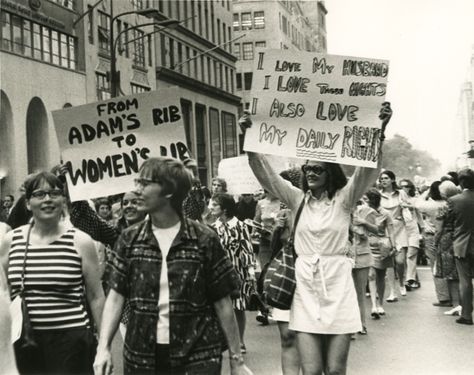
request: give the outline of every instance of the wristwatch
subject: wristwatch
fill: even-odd
[[[229,357],[230,362],[232,363],[232,362],[240,365],[244,364],[244,358],[242,354],[233,353],[235,354],[230,354]]]

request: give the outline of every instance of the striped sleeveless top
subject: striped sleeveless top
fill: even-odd
[[[25,280],[25,297],[32,326],[37,330],[67,329],[78,327],[89,327],[89,321],[84,302],[85,300],[84,283],[82,273],[82,260],[74,246],[74,240],[75,228],[71,228],[57,239],[48,245],[35,246],[30,244],[27,253]],[[11,247],[9,252],[8,275],[8,281],[11,288],[12,299],[19,294],[21,286],[21,277],[24,259],[26,239],[21,228],[14,230]]]

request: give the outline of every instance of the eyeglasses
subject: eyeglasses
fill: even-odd
[[[306,164],[302,166],[302,172],[306,174],[310,172],[311,172],[317,175],[321,175],[322,173],[327,171],[325,168],[319,165],[310,165]]]
[[[140,186],[145,187],[153,183],[162,183],[158,180],[155,180],[143,178],[136,178],[134,181],[134,182],[136,186]]]
[[[47,195],[51,198],[57,198],[63,196],[63,191],[59,189],[54,189],[49,191],[39,190],[32,192],[31,197],[33,197],[42,200],[46,198],[46,194]]]
[[[134,205],[138,205],[138,199],[134,198],[136,199],[127,200],[123,200],[122,205],[124,206],[128,206],[129,204]]]

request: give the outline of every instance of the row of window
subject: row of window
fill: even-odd
[[[315,51],[316,49],[313,43],[298,30],[298,28],[290,24],[289,20],[283,15],[279,12],[279,25],[284,34],[290,37],[293,45],[294,45],[301,50],[311,51]]]
[[[158,65],[172,69],[187,76],[231,93],[234,93],[234,68],[216,60],[209,56],[202,55],[198,56],[200,52],[197,50],[161,33],[158,48],[161,53],[161,60]]]
[[[236,89],[239,91],[243,89],[244,90],[251,90],[253,76],[253,72],[244,72],[243,74],[241,73],[237,73],[236,76]],[[242,79],[243,77],[243,81],[242,83]]]
[[[4,11],[2,11],[0,16],[1,30],[1,47],[2,49],[67,68],[72,69],[76,69],[77,64],[76,57],[76,41],[74,37],[60,32]]]
[[[258,11],[256,12],[251,12],[233,13],[233,30],[238,31],[243,30],[241,31],[256,29],[265,29],[265,17],[263,11]]]
[[[111,89],[110,82],[107,77],[107,75],[102,73],[96,72],[96,84],[97,96],[98,100],[106,100],[111,98]],[[131,93],[134,94],[142,93],[150,91],[150,87],[148,87],[131,82],[130,85]]]
[[[208,180],[208,171],[210,167],[212,177],[217,175],[217,170],[220,159],[234,157],[238,155],[236,132],[236,118],[234,114],[224,111],[209,107],[196,103],[193,111],[193,106],[192,102],[182,99],[181,104],[187,144],[189,149],[192,154],[196,155],[198,166],[198,171],[200,179],[203,184],[207,184]],[[193,150],[192,134],[196,141],[196,151]],[[194,127],[191,125],[194,119]]]
[[[60,5],[69,9],[74,10],[75,8],[75,1],[73,0],[50,0]]]
[[[145,35],[144,31],[137,29],[133,29],[127,30],[131,27],[128,23],[117,20],[116,26],[117,24],[116,36],[121,35],[118,40],[116,53],[121,55],[124,54],[126,58],[132,57],[134,66],[144,68],[147,62],[150,67],[153,63],[152,58],[152,39],[151,35]],[[98,11],[98,44],[100,53],[110,56],[110,16],[102,11]],[[89,43],[94,44],[93,31],[93,12],[90,12],[88,33],[89,39]],[[146,61],[145,48],[146,43],[148,54],[148,61]],[[133,46],[133,50],[130,52],[130,46]]]
[[[181,25],[188,28],[205,39],[209,40],[218,45],[223,44],[222,48],[231,54],[231,46],[227,42],[232,39],[232,31],[231,26],[215,16],[215,4],[220,3],[217,1],[193,0],[188,0],[184,1],[158,1],[158,10],[170,18],[178,19],[182,20],[193,17]],[[230,0],[222,1],[222,6],[230,10]],[[197,15],[196,18],[191,16]]]
[[[233,53],[235,57],[236,56],[238,60],[253,60],[254,58],[254,45],[255,43],[255,48],[265,48],[266,46],[266,42],[264,41],[256,41],[256,42],[234,43],[234,49]]]

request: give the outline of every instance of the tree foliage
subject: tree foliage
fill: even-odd
[[[383,168],[391,170],[396,174],[397,178],[408,178],[412,180],[416,174],[426,177],[437,176],[441,167],[440,161],[434,158],[427,151],[415,149],[408,140],[408,139],[396,133],[393,138],[387,139],[383,147]]]

